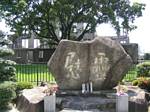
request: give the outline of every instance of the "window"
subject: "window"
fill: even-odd
[[[39,51],[39,58],[43,58],[44,54],[44,52],[43,51]]]

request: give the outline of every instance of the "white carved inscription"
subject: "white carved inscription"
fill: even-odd
[[[79,73],[81,71],[80,68],[80,60],[76,54],[75,52],[69,52],[67,55],[65,62],[65,68],[67,71],[67,76],[68,78],[79,79],[80,78]]]
[[[91,70],[92,74],[95,74],[95,79],[105,79],[106,75],[106,73],[109,69],[110,67],[109,63],[109,59],[106,57],[105,53],[97,53],[96,58],[95,56],[94,61],[91,68],[93,68]]]

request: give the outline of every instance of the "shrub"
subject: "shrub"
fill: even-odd
[[[18,94],[20,90],[21,91],[24,89],[29,89],[33,88],[33,84],[29,82],[17,82],[16,85],[16,91]]]
[[[132,83],[133,86],[138,86],[139,82],[139,80],[133,80]]]
[[[146,77],[150,76],[150,62],[144,62],[137,65],[137,76],[139,77],[143,76]]]
[[[10,60],[6,60],[8,59],[6,58],[14,54],[14,51],[7,46],[12,43],[11,42],[11,41],[7,39],[5,39],[5,36],[4,32],[0,31],[0,81],[13,81],[15,80],[15,76],[16,70],[14,66],[15,64],[16,63]]]
[[[150,79],[148,79],[142,82],[147,86],[145,86],[146,88],[145,89],[149,91],[150,91]]]
[[[150,53],[145,53],[144,56],[144,60],[150,60]]]
[[[16,98],[15,85],[13,82],[7,82],[9,81],[1,83],[0,84],[0,110],[6,108],[11,101]]]
[[[139,78],[139,79],[134,80],[132,83],[133,86],[137,86],[141,88],[141,89],[145,89],[149,91],[150,91],[150,79],[143,78]]]
[[[0,110],[4,109],[4,108],[8,107],[9,102],[11,102],[16,96],[15,90],[15,86],[13,82],[9,82],[11,81],[15,81],[15,77],[16,69],[14,68],[15,62],[11,61],[12,60],[7,60],[7,56],[10,56],[14,54],[13,50],[8,47],[7,45],[11,44],[11,40],[10,42],[9,40],[5,38],[5,36],[4,32],[0,31]]]

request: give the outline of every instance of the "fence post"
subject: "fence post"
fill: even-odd
[[[39,81],[38,72],[38,67],[37,69],[37,87],[39,85]]]

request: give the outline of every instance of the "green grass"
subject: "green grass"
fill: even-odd
[[[20,65],[16,65],[16,72],[17,70],[16,74],[16,78],[18,82],[35,82],[36,84],[37,80],[40,82],[42,81],[47,82],[55,81],[53,76],[52,75],[49,71],[46,64],[22,64]]]
[[[123,80],[124,81],[130,82],[136,79],[137,77],[137,70],[136,66],[135,66],[131,68],[126,75]]]
[[[131,82],[139,77],[137,74],[138,68],[137,66],[138,66],[143,63],[143,62],[146,63],[150,63],[150,60],[142,60],[140,61],[142,62],[137,65],[134,65],[128,72],[124,78],[123,81],[126,81]],[[146,78],[148,78],[147,76]],[[142,74],[141,73],[141,75],[142,75]]]

